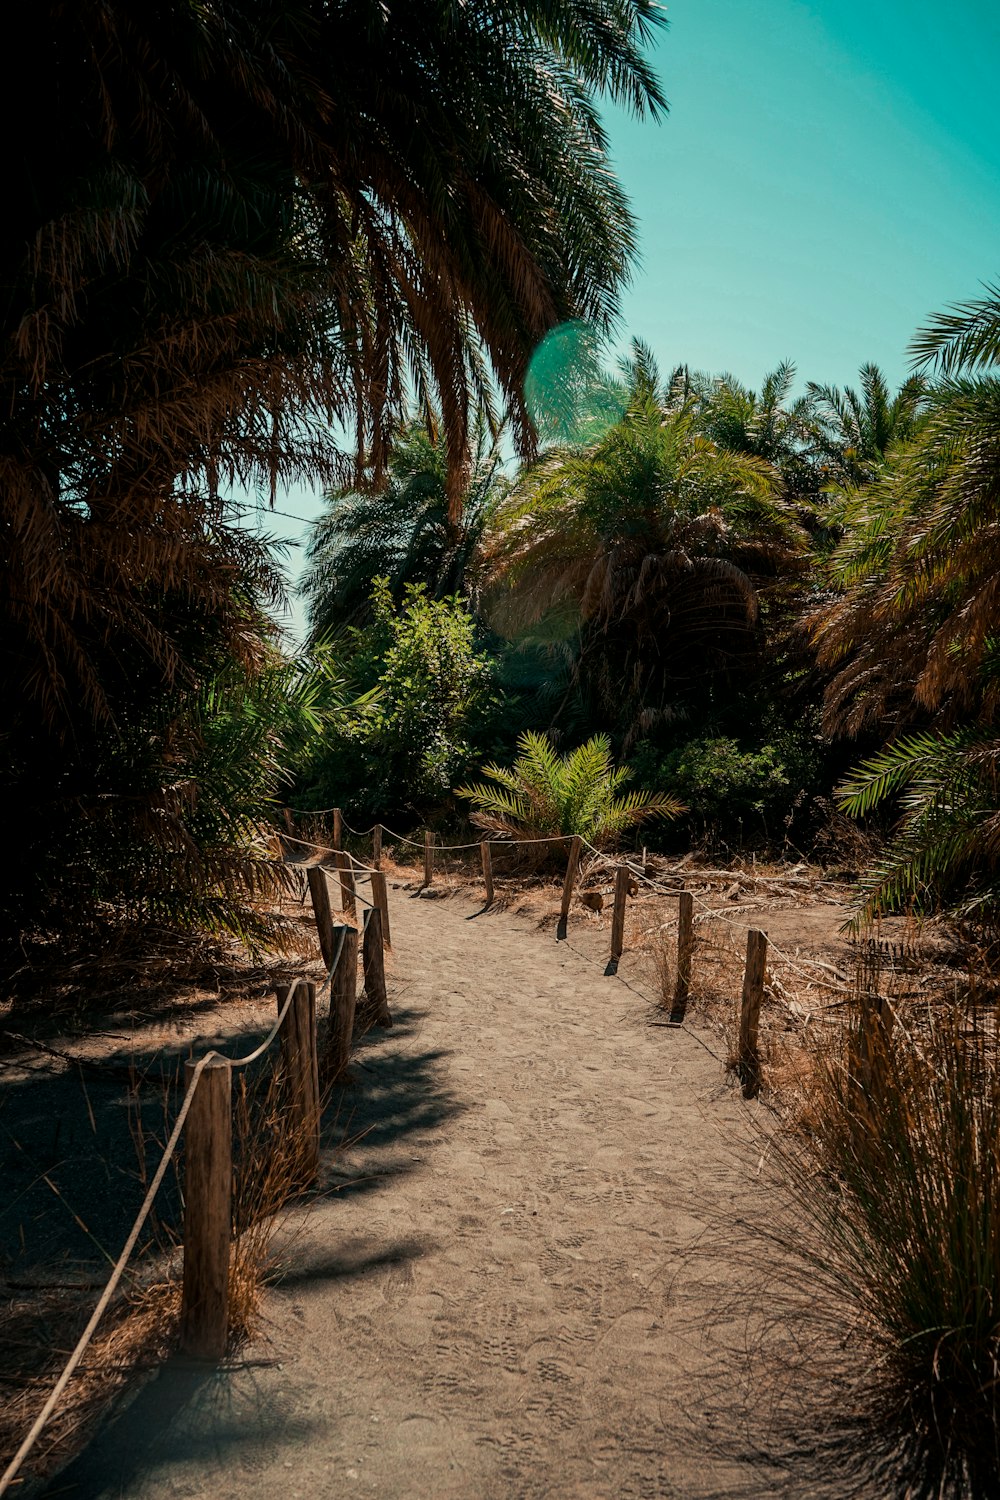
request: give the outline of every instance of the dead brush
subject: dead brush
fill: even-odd
[[[82,1444],[119,1393],[142,1372],[155,1369],[170,1351],[179,1309],[179,1281],[155,1280],[131,1288],[108,1316],[108,1324],[98,1331],[31,1456],[24,1475],[40,1480],[61,1466]],[[8,1464],[47,1396],[89,1314],[97,1292],[85,1296],[56,1292],[10,1302],[4,1312],[0,1381],[5,1393],[0,1409],[0,1468]]]
[[[229,1295],[230,1338],[237,1345],[251,1338],[259,1326],[260,1309],[264,1290],[280,1269],[273,1254],[274,1237],[280,1227],[283,1209],[303,1190],[301,1146],[288,1126],[281,1070],[268,1068],[266,1075],[253,1080],[239,1074],[234,1091],[234,1156],[236,1161],[233,1202],[233,1234],[230,1264]]]
[[[667,920],[644,930],[635,931],[639,924],[633,919],[630,940],[642,954],[644,970],[658,1006],[669,1009],[673,1005],[676,983],[677,966],[676,961],[676,921]]]
[[[852,1309],[850,1340],[856,1360],[855,1395],[845,1440],[855,1439],[889,1483],[885,1492],[916,1497],[986,1496],[1000,1492],[1000,1053],[995,1012],[970,999],[892,1006],[896,1024],[890,1026],[882,1000],[891,1005],[870,957],[859,965],[857,993],[845,1027],[817,1063],[809,1098],[808,1133],[777,1152],[798,1211],[799,1255],[816,1287]]]

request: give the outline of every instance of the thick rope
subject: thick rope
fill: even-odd
[[[0,1480],[0,1497],[6,1494],[53,1412],[82,1358],[117,1288],[164,1177],[177,1145],[194,1097],[195,1088],[206,1065],[215,1058],[224,1058],[224,1054],[212,1049],[199,1060],[192,1073],[169,1139],[128,1237],[89,1320],[42,1409]],[[262,1044],[244,1057],[227,1060],[234,1069],[246,1067],[266,1052],[278,1034],[302,979],[297,977],[289,987],[289,992],[270,1033]]]

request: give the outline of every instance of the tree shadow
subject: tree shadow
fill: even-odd
[[[96,1066],[82,1067],[49,1056],[29,1064],[23,1052],[23,1077],[0,1070],[0,1165],[6,1188],[0,1206],[0,1292],[6,1293],[0,1319],[0,1375],[42,1390],[61,1368],[132,1225],[184,1093],[184,1061],[214,1045],[231,1054],[249,1051],[268,1034],[263,1024],[253,1031],[154,1048],[115,1048]],[[370,1191],[384,1178],[414,1169],[415,1140],[425,1141],[459,1105],[443,1083],[444,1050],[414,1046],[421,1018],[403,1009],[391,1032],[373,1031],[357,1039],[348,1077],[331,1091],[323,1117],[320,1179],[310,1196]],[[181,1235],[182,1153],[168,1173],[126,1279],[140,1283]],[[359,1247],[291,1268],[285,1276],[345,1279],[362,1274],[375,1263]],[[171,1391],[179,1404],[200,1401],[212,1378],[171,1365],[156,1401]],[[265,1083],[278,1051],[276,1044],[255,1064],[249,1080]],[[404,1242],[381,1258],[399,1260],[420,1252],[419,1246]],[[241,1440],[248,1418],[239,1418],[232,1441]],[[134,1407],[141,1412],[148,1393],[143,1390]],[[222,1430],[212,1441],[230,1441]]]
[[[211,1369],[178,1359],[166,1362],[151,1381],[143,1386],[123,1414],[39,1493],[47,1500],[86,1500],[125,1495],[134,1484],[144,1493],[153,1493],[159,1470],[171,1471],[163,1481],[173,1491],[179,1470],[193,1484],[207,1465],[238,1459],[241,1469],[254,1460],[264,1462],[280,1449],[296,1447],[308,1441],[316,1423],[290,1410],[281,1390],[266,1370],[237,1362],[231,1368]]]

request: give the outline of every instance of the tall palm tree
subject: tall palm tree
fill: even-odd
[[[201,690],[205,642],[252,673],[267,653],[247,591],[262,601],[279,589],[273,567],[250,550],[223,497],[233,481],[273,488],[298,477],[379,482],[409,396],[439,406],[448,457],[446,486],[453,519],[467,485],[471,406],[495,384],[511,410],[514,441],[528,453],[534,437],[520,391],[531,348],[559,320],[581,316],[604,328],[613,320],[634,245],[634,223],[610,166],[596,104],[602,95],[653,117],[666,106],[642,52],[659,20],[651,0],[205,0],[42,1],[25,8],[0,60],[0,117],[19,149],[10,158],[0,242],[0,390],[5,418],[0,440],[0,681],[6,717],[2,772],[15,788],[65,762],[84,776],[93,733],[121,734],[139,715],[138,696]],[[338,423],[354,434],[352,464],[338,451]]]
[[[831,574],[839,596],[817,614],[814,626],[821,664],[834,671],[825,699],[828,728],[854,733],[867,723],[901,725],[929,715],[942,724],[956,725],[971,716],[990,720],[1000,706],[1000,678],[995,669],[1000,613],[1000,548],[996,541],[1000,499],[1000,379],[957,377],[930,390],[919,435],[889,461],[875,483],[852,493],[845,512],[846,536],[832,557]]]
[[[331,493],[308,548],[308,565],[300,587],[308,605],[312,640],[320,640],[346,624],[358,624],[369,612],[374,578],[387,577],[393,597],[399,601],[407,584],[423,583],[434,598],[457,594],[474,595],[476,586],[476,553],[489,519],[507,488],[498,438],[480,421],[459,520],[451,518],[447,490],[447,458],[440,437],[419,418],[406,423],[389,458],[389,481],[384,491],[373,493],[344,488]]]
[[[28,675],[46,708],[100,707],[100,690],[70,639],[84,606],[114,632],[139,628],[170,671],[172,642],[147,618],[113,616],[127,577],[175,577],[184,557],[175,533],[188,513],[174,487],[214,494],[221,480],[344,479],[329,419],[337,417],[355,433],[357,462],[378,482],[409,390],[437,397],[449,458],[448,490],[454,512],[465,489],[471,400],[492,371],[510,408],[514,441],[529,452],[533,435],[521,392],[529,352],[547,328],[570,316],[610,323],[635,238],[627,203],[609,167],[595,98],[602,92],[641,113],[659,114],[664,102],[641,51],[658,19],[652,0],[446,0],[348,0],[212,0],[208,5],[41,1],[5,55],[3,106],[23,152],[8,184],[0,259],[4,296],[3,410],[13,414],[1,460],[15,568],[36,590],[17,588],[19,635],[32,643]],[[132,523],[142,506],[155,517],[169,510],[174,535],[159,547],[160,521]],[[81,598],[88,570],[106,556],[113,573]],[[109,534],[96,538],[97,516],[108,516]],[[134,535],[142,552],[124,555]]]
[[[581,632],[578,668],[609,713],[637,733],[671,710],[693,684],[746,665],[758,650],[761,594],[777,594],[799,567],[804,538],[782,497],[778,471],[759,457],[729,451],[702,434],[691,401],[664,410],[658,375],[642,350],[625,416],[602,440],[579,450],[554,449],[529,468],[495,515],[485,547],[486,592],[496,619],[510,630],[556,611]]]
[[[883,854],[859,891],[859,919],[909,907],[925,910],[943,904],[994,924],[1000,908],[998,775],[1000,752],[996,731],[1000,697],[1000,377],[955,373],[921,391],[923,415],[909,443],[892,452],[873,483],[851,492],[845,510],[846,534],[832,561],[838,597],[813,619],[820,660],[831,672],[824,715],[829,730],[850,733],[877,726],[889,740],[883,750],[854,770],[839,792],[846,809],[860,816],[898,797],[902,816]],[[1000,355],[1000,303],[992,297],[939,316],[913,342],[917,356],[950,372],[991,363]]]
[[[795,365],[786,361],[764,376],[759,393],[727,374],[701,383],[698,427],[718,446],[732,452],[752,456],[771,464],[781,475],[787,494],[800,498],[814,493],[818,483],[812,457],[815,441],[813,397],[808,395],[791,398],[795,377]]]

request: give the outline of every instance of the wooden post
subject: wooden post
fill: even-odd
[[[491,904],[494,898],[494,886],[493,881],[491,847],[488,840],[484,839],[480,844],[483,876],[485,887],[485,897],[487,905]]]
[[[357,968],[358,934],[354,926],[347,924],[337,924],[334,930],[335,940],[339,947],[339,956],[331,977],[330,1007],[323,1051],[323,1074],[325,1082],[334,1082],[348,1064],[354,1025],[357,995]]]
[[[363,963],[366,1000],[373,1011],[375,1024],[388,1027],[392,1025],[392,1018],[388,1006],[384,967],[384,956],[382,942],[381,913],[376,906],[365,911],[363,931]]]
[[[887,997],[863,991],[860,997],[860,1027],[857,1081],[862,1097],[858,1102],[860,1109],[877,1101],[882,1089],[895,1015]]]
[[[312,902],[323,962],[328,971],[332,964],[334,955],[332,943],[332,917],[329,892],[325,871],[321,865],[310,865],[306,871]]]
[[[760,1087],[760,1061],[758,1043],[759,1016],[763,993],[767,947],[767,935],[758,929],[749,929],[747,936],[747,953],[742,995],[737,1066],[745,1098],[756,1097]]]
[[[672,1005],[672,1014],[679,1012],[682,1019],[689,998],[694,940],[694,899],[692,893],[685,891],[679,893],[676,974],[675,985]]]
[[[338,851],[336,857],[341,890],[341,907],[342,911],[355,920],[357,915],[356,890],[351,858],[346,852]]]
[[[580,836],[574,835],[571,840],[566,873],[564,880],[559,922],[557,928],[557,938],[564,939],[566,935],[568,916],[582,851],[582,840]]]
[[[615,869],[614,902],[611,932],[611,964],[616,965],[623,951],[625,914],[629,878],[629,872],[626,864],[621,864]]]
[[[316,1017],[316,984],[308,981],[295,981],[295,992],[279,1031],[282,1067],[287,1089],[289,1124],[298,1144],[297,1157],[300,1185],[314,1181],[319,1169],[320,1120]],[[288,996],[290,986],[278,986],[277,1005],[280,1013]]]
[[[382,838],[382,825],[378,823],[374,826],[373,833],[373,852],[372,861],[374,869],[379,870],[381,866]]]
[[[391,940],[387,894],[387,882],[385,874],[375,869],[371,876],[372,901],[381,914],[382,932],[385,946],[391,948]]]
[[[232,1198],[232,1138],[231,1067],[227,1059],[214,1058],[207,1062],[198,1078],[185,1129],[183,1282],[181,1320],[181,1345],[184,1353],[196,1359],[219,1360],[224,1355],[228,1336],[229,1286]],[[189,1086],[196,1063],[189,1060],[185,1066]]]
[[[340,851],[342,848],[342,841],[343,827],[342,812],[340,808],[333,808],[333,832],[332,845],[335,851]]]
[[[283,810],[283,818],[286,830],[290,834],[294,832],[292,816],[290,809],[286,807]]]
[[[433,878],[433,833],[429,830],[425,830],[424,839],[424,885],[429,887]]]

